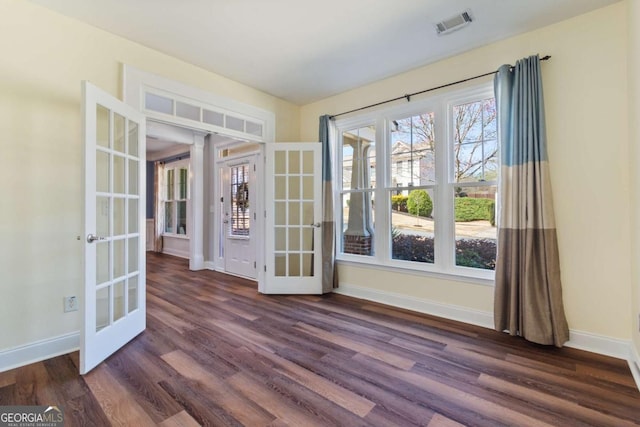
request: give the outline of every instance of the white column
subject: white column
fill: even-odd
[[[191,219],[190,252],[190,257],[189,266],[190,270],[201,270],[205,268],[204,263],[204,160],[204,146],[206,134],[194,132],[194,143],[191,147],[190,157],[191,159],[191,174],[190,179],[191,201]]]

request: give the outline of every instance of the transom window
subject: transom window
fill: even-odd
[[[341,227],[337,227],[339,250],[338,259],[488,279],[492,279],[495,266],[497,233],[495,225],[495,208],[499,162],[495,102],[490,84],[479,87],[437,96],[353,118],[336,121],[338,169],[341,185],[337,186],[336,218],[341,218]]]

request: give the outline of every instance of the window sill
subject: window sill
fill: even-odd
[[[165,237],[175,238],[187,240],[189,239],[189,235],[170,233],[163,233],[162,236]]]
[[[378,260],[359,260],[340,258],[336,258],[338,265],[350,266],[392,272],[402,274],[408,274],[423,277],[428,277],[452,281],[462,282],[493,287],[495,284],[495,278],[481,277],[470,271],[471,274],[465,274],[464,268],[461,268],[462,271],[450,272],[411,268],[396,264],[383,264]],[[483,274],[486,276],[493,276],[493,271]]]

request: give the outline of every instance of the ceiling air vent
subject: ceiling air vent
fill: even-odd
[[[444,35],[460,29],[466,26],[472,22],[472,18],[469,11],[465,11],[448,19],[442,21],[436,24],[436,30],[438,35]]]

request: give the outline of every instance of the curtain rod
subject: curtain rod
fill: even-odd
[[[439,86],[416,92],[408,94],[402,96],[372,104],[362,107],[329,116],[329,119],[333,120],[337,117],[359,111],[371,108],[403,99],[405,99],[410,103],[411,97],[447,87],[467,82],[468,81],[484,77],[495,74],[499,71],[495,71],[489,72],[471,77],[461,80],[445,84]],[[540,58],[541,61],[545,61],[551,58],[550,54]]]

